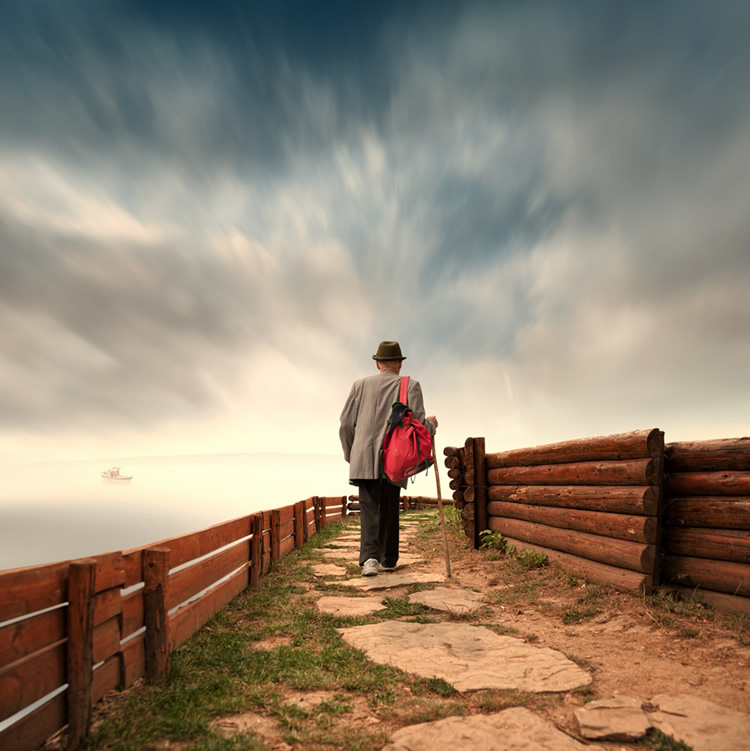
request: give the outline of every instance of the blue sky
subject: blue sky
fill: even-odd
[[[338,416],[353,379],[373,372],[371,357],[381,339],[399,339],[408,358],[404,372],[422,381],[428,410],[440,418],[439,445],[462,443],[468,435],[484,435],[490,451],[658,426],[670,441],[747,435],[750,352],[750,121],[748,29],[750,6],[739,2],[328,2],[122,2],[7,0],[0,38],[0,461],[156,454],[250,451],[337,452]]]

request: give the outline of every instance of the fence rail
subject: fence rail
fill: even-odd
[[[5,751],[30,751],[67,726],[67,749],[76,749],[88,732],[92,706],[110,690],[127,688],[141,679],[157,684],[168,677],[170,653],[189,638],[246,587],[256,587],[271,565],[298,548],[329,521],[347,514],[347,497],[313,497],[282,508],[255,513],[195,532],[134,549],[40,566],[0,571],[0,747]]]

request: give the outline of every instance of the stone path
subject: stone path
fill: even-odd
[[[397,570],[368,577],[347,574],[346,564],[356,563],[360,538],[350,530],[342,533],[323,554],[330,563],[313,566],[314,575],[353,589],[352,596],[321,597],[315,605],[319,610],[341,616],[363,616],[383,608],[385,597],[402,597],[416,584],[421,590],[408,595],[410,602],[424,604],[447,619],[438,623],[419,623],[396,620],[338,629],[346,643],[364,651],[374,662],[393,665],[424,678],[441,678],[463,692],[494,688],[534,692],[566,692],[589,685],[593,677],[557,650],[525,643],[524,639],[497,634],[489,628],[456,621],[455,617],[478,611],[484,604],[484,595],[462,587],[458,582],[432,570],[423,570],[424,558],[414,544],[418,521],[403,521],[401,537],[401,553]],[[406,727],[394,733],[383,751],[431,751],[470,747],[478,751],[510,751],[603,749],[590,741],[637,741],[653,726],[693,747],[694,751],[736,751],[750,747],[750,715],[726,709],[698,697],[662,695],[645,698],[618,696],[593,702],[575,712],[580,734],[578,739],[525,708],[515,707],[497,713],[455,717]],[[359,592],[379,593],[364,597]]]

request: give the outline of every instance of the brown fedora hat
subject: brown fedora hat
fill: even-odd
[[[402,354],[400,346],[397,341],[382,341],[379,345],[376,354],[371,357],[375,360],[380,361],[403,360],[407,359]]]

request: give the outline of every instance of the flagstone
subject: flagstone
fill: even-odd
[[[425,560],[424,556],[407,552],[403,552],[399,554],[398,562],[398,566],[410,564],[411,563],[422,562]]]
[[[333,576],[343,576],[347,573],[345,568],[343,567],[332,564],[319,564],[312,567],[313,574],[318,577]]]
[[[538,717],[526,708],[515,707],[493,714],[446,718],[435,722],[412,725],[396,731],[381,751],[450,751],[469,748],[473,751],[581,751],[585,749],[592,751],[602,751],[600,746],[582,743],[562,732],[549,722]]]
[[[441,574],[425,572],[401,573],[393,572],[395,573],[381,573],[375,576],[354,578],[341,582],[342,585],[349,586],[366,591],[373,591],[408,586],[418,583],[435,583],[445,581],[445,576]]]
[[[366,615],[386,608],[381,599],[374,597],[357,597],[335,596],[326,596],[320,598],[316,603],[316,607],[319,611],[344,616],[355,616]]]
[[[639,699],[623,696],[617,696],[610,698],[593,701],[582,708],[575,710],[575,716],[582,736],[591,739],[621,741],[634,741],[643,738],[652,725],[642,708],[642,703]]]
[[[322,552],[323,558],[330,559],[356,559],[357,555],[354,554],[351,549],[328,549]]]
[[[445,587],[439,587],[434,589],[418,592],[409,596],[409,602],[423,604],[434,609],[445,611],[456,614],[463,614],[475,610],[485,602],[485,596],[470,590]]]
[[[748,740],[750,736],[750,715],[718,705],[704,699],[687,695],[668,695],[662,694],[653,696],[646,708],[650,722],[664,733],[684,742],[696,751],[736,751],[749,748]]]
[[[356,648],[363,649],[373,661],[382,664],[390,664],[425,678],[437,677],[443,679],[460,691],[487,689],[513,689],[538,692],[555,692],[571,690],[591,683],[591,675],[560,653],[550,648],[535,647],[515,638],[498,635],[489,629],[461,623],[422,624],[400,621],[390,622],[338,629],[345,641]]]

